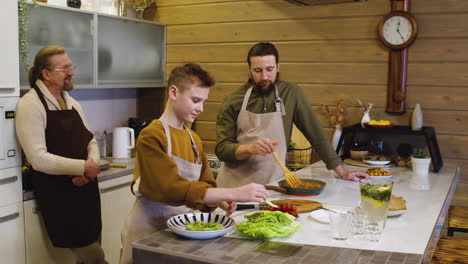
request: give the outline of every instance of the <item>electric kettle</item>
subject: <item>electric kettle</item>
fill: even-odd
[[[113,139],[112,154],[113,158],[120,159],[130,158],[131,149],[134,148],[135,144],[134,130],[132,128],[126,127],[118,127],[113,129]]]

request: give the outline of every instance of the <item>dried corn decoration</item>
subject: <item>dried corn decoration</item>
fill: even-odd
[[[330,123],[335,126],[336,125],[343,126],[344,120],[345,105],[343,101],[343,99],[339,99],[336,109],[334,112],[330,111],[329,107],[325,104],[321,104],[321,109],[322,111],[326,116],[329,120]]]

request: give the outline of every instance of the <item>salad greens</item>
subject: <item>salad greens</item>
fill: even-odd
[[[368,182],[368,184],[361,186],[361,195],[378,201],[389,201],[391,196],[392,189],[392,185],[383,185],[379,187],[379,185],[373,184],[369,184]]]
[[[236,224],[237,230],[242,233],[246,235],[250,236],[254,238],[270,238],[279,236],[283,236],[291,234],[301,227],[301,224],[295,221],[295,217],[289,214],[278,211],[262,211],[253,214],[244,216],[248,221]]]
[[[219,230],[223,228],[221,224],[215,223],[206,223],[198,221],[192,224],[187,221],[186,224],[186,228],[187,230],[196,231],[208,231]]]

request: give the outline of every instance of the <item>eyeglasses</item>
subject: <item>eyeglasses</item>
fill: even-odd
[[[77,70],[77,66],[72,65],[65,68],[62,68],[48,69],[50,71],[68,72]]]

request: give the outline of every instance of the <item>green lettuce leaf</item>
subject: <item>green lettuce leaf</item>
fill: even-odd
[[[222,225],[217,223],[206,223],[198,221],[196,221],[196,222],[192,224],[188,222],[186,222],[186,228],[187,230],[196,231],[207,231],[218,230],[222,229]]]
[[[248,221],[246,222],[236,224],[237,230],[242,233],[246,235],[250,236],[254,238],[270,238],[279,236],[283,236],[291,234],[301,227],[301,224],[295,221],[295,217],[289,214],[278,211],[263,211],[252,214],[244,216]]]

